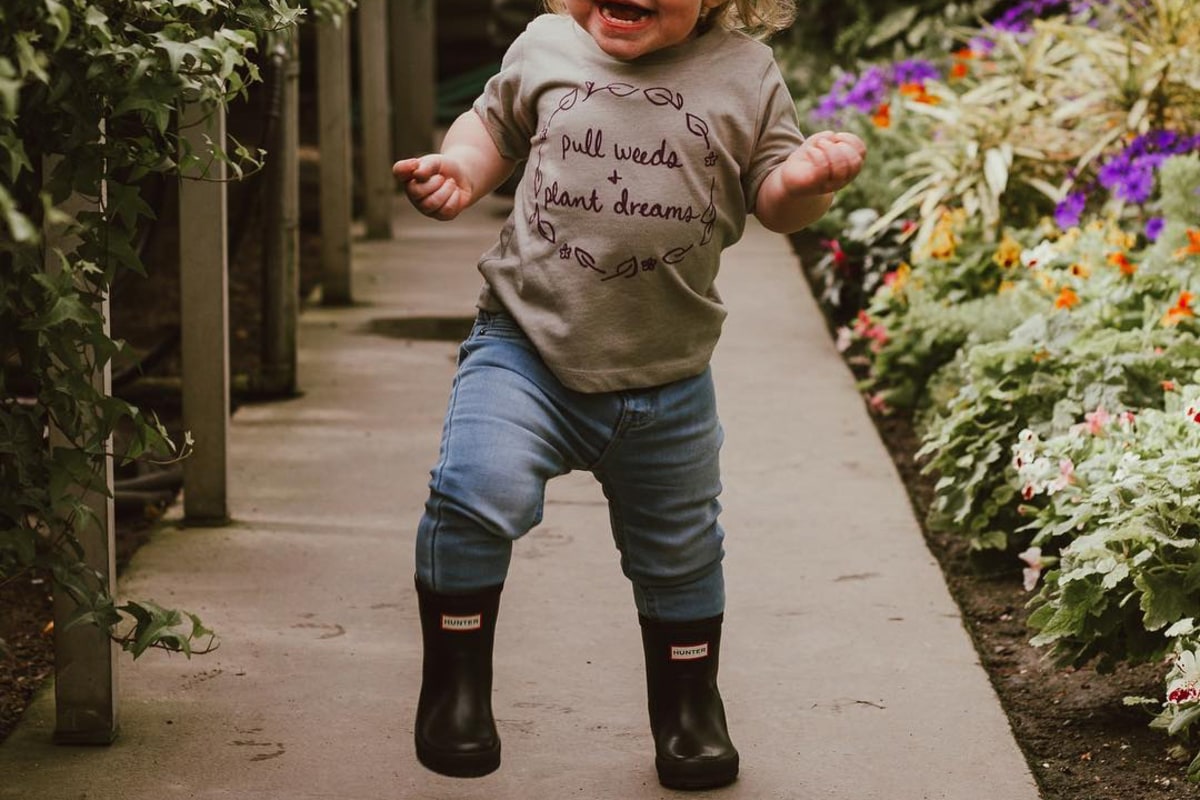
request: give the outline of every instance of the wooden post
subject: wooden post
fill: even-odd
[[[394,113],[393,138],[393,157],[400,158],[419,155],[432,151],[434,143],[436,74],[434,0],[390,0],[391,60],[391,90]]]
[[[274,41],[271,56],[277,80],[281,82],[274,137],[266,157],[267,206],[264,257],[262,372],[264,385],[273,393],[294,394],[297,388],[297,332],[299,321],[299,239],[300,217],[299,169],[300,64],[296,28],[282,31]]]
[[[180,133],[189,151],[200,159],[198,164],[184,166],[180,187],[180,245],[183,394],[183,423],[194,439],[194,452],[184,460],[184,522],[190,525],[220,525],[229,522],[227,498],[228,478],[228,427],[230,394],[228,284],[228,225],[225,163],[212,156],[212,143],[223,148],[225,141],[225,111],[222,105],[188,104],[181,115]]]
[[[396,184],[391,176],[391,113],[388,89],[388,14],[385,0],[358,0],[358,29],[362,140],[362,166],[365,201],[366,234],[368,239],[390,239],[392,235],[391,220],[391,204]]]
[[[107,745],[114,741],[118,731],[117,647],[110,638],[109,631],[92,625],[78,625],[67,630],[67,625],[79,606],[66,592],[55,592],[54,603],[55,700],[56,720],[53,741],[62,744]],[[100,577],[103,586],[112,597],[116,595],[115,526],[113,496],[113,461],[106,456],[97,466],[107,492],[89,491],[82,497],[96,518],[74,531],[83,550],[83,562]],[[61,230],[46,230],[46,263],[48,272],[60,269],[56,250],[70,254],[79,243],[64,236]],[[111,394],[111,365],[107,362],[92,375],[93,384],[101,394]],[[96,203],[77,194],[61,207],[72,216],[86,210],[96,211]],[[50,447],[73,447],[56,428],[51,428]],[[109,332],[109,299],[106,293],[99,301],[99,309],[105,321],[105,335]],[[47,159],[47,171],[53,170],[53,159]],[[104,449],[111,454],[111,436]],[[105,189],[102,183],[98,190],[102,199]]]
[[[349,20],[339,22],[323,21],[318,23],[318,103],[320,164],[322,295],[324,305],[347,305],[352,302],[351,281],[351,134],[350,103],[351,91],[350,68]]]

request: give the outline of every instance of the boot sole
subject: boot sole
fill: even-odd
[[[482,777],[497,770],[501,762],[501,749],[499,743],[494,749],[470,753],[448,753],[426,746],[417,740],[416,745],[416,754],[419,762],[428,769],[436,773],[450,777],[467,778]]]
[[[706,761],[688,762],[665,761],[656,758],[656,767],[660,784],[666,788],[681,790],[699,790],[717,788],[733,783],[738,778],[739,768],[739,759],[735,758],[725,761]]]

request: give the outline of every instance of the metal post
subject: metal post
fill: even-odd
[[[228,430],[230,394],[228,284],[228,225],[225,163],[214,156],[209,141],[223,148],[225,140],[225,111],[222,105],[188,104],[181,115],[180,133],[189,151],[199,157],[199,164],[184,165],[180,188],[180,242],[182,357],[183,381],[182,399],[183,423],[195,441],[193,454],[184,461],[184,523],[194,525],[220,525],[229,522],[227,498],[228,478]]]
[[[318,23],[318,96],[321,216],[321,255],[323,282],[323,303],[327,305],[346,305],[352,303],[351,282],[351,154],[350,98],[351,94],[349,32],[348,19],[339,24],[326,20]]]
[[[434,142],[436,69],[435,46],[435,17],[433,0],[390,0],[391,55],[391,90],[394,113],[393,138],[393,155],[398,158],[415,156],[432,151]]]
[[[299,313],[299,236],[300,220],[299,167],[300,65],[296,28],[279,33],[271,53],[277,85],[278,108],[266,162],[267,212],[264,252],[264,277],[262,339],[262,376],[264,385],[273,393],[295,394],[297,386],[297,333]]]
[[[396,184],[391,176],[391,113],[388,89],[388,14],[385,0],[359,0],[358,10],[359,60],[362,137],[362,166],[365,201],[366,235],[370,239],[390,239],[392,235],[391,222],[391,203]]]
[[[53,736],[55,742],[63,744],[108,745],[115,740],[118,728],[117,649],[107,630],[91,625],[79,625],[67,630],[67,625],[79,606],[66,592],[56,592],[54,599],[54,627],[56,724]],[[109,456],[96,465],[106,491],[87,491],[82,499],[93,511],[95,518],[73,532],[83,549],[83,561],[89,569],[94,570],[110,595],[116,595],[115,528],[113,496],[113,462]],[[57,250],[70,254],[79,244],[64,235],[61,230],[46,230],[46,263],[48,271],[58,270]],[[72,217],[82,211],[95,211],[98,204],[77,194],[60,208]],[[93,386],[104,395],[111,394],[111,365],[105,362],[92,377]],[[50,447],[73,447],[57,429],[51,429]],[[105,335],[109,332],[109,299],[106,293],[99,301],[99,309],[105,321]],[[47,171],[53,170],[53,159],[47,159]],[[111,454],[111,436],[104,449]],[[105,189],[102,183],[98,190],[102,199]]]

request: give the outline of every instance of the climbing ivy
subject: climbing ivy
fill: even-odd
[[[352,6],[353,0],[27,0],[0,4],[0,585],[36,570],[50,574],[56,590],[73,596],[79,603],[78,621],[104,626],[135,658],[151,646],[190,654],[212,647],[213,637],[196,616],[141,600],[118,605],[83,561],[77,534],[94,521],[85,494],[107,491],[103,467],[110,457],[118,464],[141,458],[185,458],[190,442],[173,442],[159,421],[132,404],[99,391],[91,379],[121,348],[107,333],[100,302],[120,272],[145,272],[135,244],[138,229],[155,215],[138,188],[149,174],[173,176],[196,155],[181,154],[176,120],[184,102],[229,103],[260,77],[253,58],[268,36],[292,28],[306,15],[337,19]],[[263,156],[235,145],[218,154],[236,175],[257,166]],[[121,452],[112,452],[112,435],[119,425],[133,432]]]

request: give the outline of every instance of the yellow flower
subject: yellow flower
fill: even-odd
[[[1090,267],[1084,263],[1077,262],[1071,264],[1070,269],[1071,274],[1080,278],[1086,278],[1090,277],[1091,271]]]
[[[889,287],[894,295],[899,295],[903,294],[904,287],[908,284],[911,273],[911,266],[902,261],[899,266],[893,271],[884,275],[884,284]]]
[[[1136,237],[1123,231],[1116,226],[1112,226],[1106,233],[1105,242],[1111,246],[1125,250],[1131,249],[1136,243]]]
[[[1016,285],[1014,281],[1008,280],[1004,280],[1000,282],[998,288],[997,293],[1002,293],[1013,290]]]
[[[1009,234],[1005,233],[993,258],[994,263],[1003,268],[1011,268],[1020,262],[1020,256],[1023,249],[1020,243]]]

